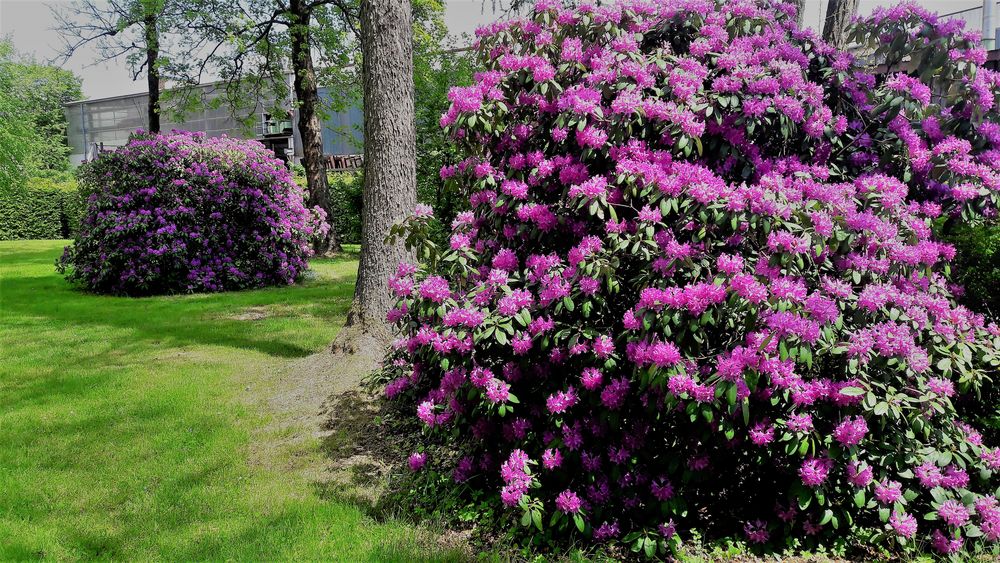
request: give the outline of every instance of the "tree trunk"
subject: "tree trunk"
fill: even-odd
[[[319,206],[326,212],[327,220],[331,226],[327,236],[314,240],[314,250],[317,255],[327,255],[341,250],[334,225],[334,215],[323,154],[322,124],[319,117],[319,95],[311,50],[310,23],[311,15],[303,0],[289,0],[289,14],[294,24],[290,26],[293,87],[298,106],[298,125],[303,147],[303,156],[302,161],[305,171],[310,205]]]
[[[858,0],[829,0],[827,10],[822,36],[824,40],[839,49],[843,49],[847,44],[846,30],[857,13],[858,5]]]
[[[160,133],[160,77],[157,63],[159,56],[159,42],[157,22],[157,14],[148,12],[143,20],[145,40],[148,99],[147,111],[148,125],[148,131],[155,133]]]
[[[416,205],[416,159],[411,7],[409,0],[360,0],[360,31],[363,61],[364,171],[361,256],[353,306],[348,318],[349,324],[385,343],[392,337],[384,317],[394,302],[385,283],[400,261],[414,258],[399,244],[388,245],[385,240],[391,226],[411,213]]]
[[[803,28],[805,5],[805,0],[791,0],[791,3],[795,6],[796,10],[796,21],[799,28]]]

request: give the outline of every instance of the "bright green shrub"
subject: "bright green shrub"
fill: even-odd
[[[963,226],[958,228],[955,233],[947,237],[948,241],[956,246],[957,252],[955,263],[955,281],[965,288],[964,301],[975,310],[984,312],[994,317],[1000,317],[1000,261],[1000,225],[984,225],[982,226]]]
[[[354,244],[360,243],[361,235],[361,215],[363,179],[360,172],[338,172],[329,174],[330,195],[335,216],[329,219],[336,230],[338,239],[342,243]]]
[[[0,240],[27,239],[55,239],[72,237],[76,233],[82,208],[82,200],[76,186],[75,180],[62,178],[36,178],[31,179],[25,188],[6,190],[0,193]]]
[[[332,203],[333,217],[328,218],[337,235],[338,239],[341,243],[352,244],[360,244],[361,230],[361,213],[363,180],[360,172],[330,172],[328,175],[329,193]],[[305,188],[306,182],[303,169],[297,165],[293,168],[295,183]]]

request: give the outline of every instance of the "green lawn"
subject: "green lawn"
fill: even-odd
[[[0,559],[257,559],[420,560],[458,557],[456,553],[439,551],[426,535],[399,521],[374,522],[355,506],[321,498],[310,480],[288,469],[295,457],[319,455],[307,440],[307,452],[269,447],[267,428],[275,415],[268,413],[266,398],[275,384],[273,374],[289,361],[319,351],[331,341],[350,303],[356,263],[350,259],[316,261],[310,278],[298,286],[227,294],[160,297],[136,299],[94,296],[75,291],[52,268],[65,241],[0,241]]]

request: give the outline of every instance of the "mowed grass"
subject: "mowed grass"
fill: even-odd
[[[398,521],[374,522],[358,507],[319,497],[316,485],[288,468],[292,455],[314,455],[270,447],[261,437],[274,417],[266,407],[274,373],[291,360],[320,351],[332,340],[350,304],[356,264],[352,258],[316,261],[309,279],[297,286],[223,294],[135,298],[103,297],[75,291],[54,271],[53,264],[66,241],[0,241],[0,559],[71,559],[408,560],[455,559],[460,554],[438,550],[425,534]]]

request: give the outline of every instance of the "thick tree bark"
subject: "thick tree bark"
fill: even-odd
[[[146,47],[146,62],[148,97],[147,113],[148,123],[148,131],[155,133],[160,133],[160,79],[159,70],[156,63],[159,57],[159,42],[157,14],[146,14],[143,22]]]
[[[294,24],[290,26],[293,87],[298,104],[298,125],[303,147],[303,155],[302,162],[305,169],[309,203],[322,208],[327,213],[327,221],[332,225],[325,238],[318,238],[314,243],[314,250],[318,256],[339,252],[341,248],[333,225],[334,215],[323,154],[322,125],[319,116],[320,99],[311,50],[311,40],[309,27],[311,14],[304,0],[290,0],[288,13]]]
[[[394,302],[385,284],[401,260],[413,259],[399,243],[389,245],[385,240],[391,226],[411,213],[416,205],[416,159],[411,9],[410,0],[362,0],[360,6],[360,31],[363,60],[364,134],[364,171],[361,256],[353,306],[347,323],[385,343],[391,336],[384,317]]]
[[[827,10],[822,36],[825,41],[842,50],[847,44],[846,30],[857,13],[859,0],[829,0]]]

